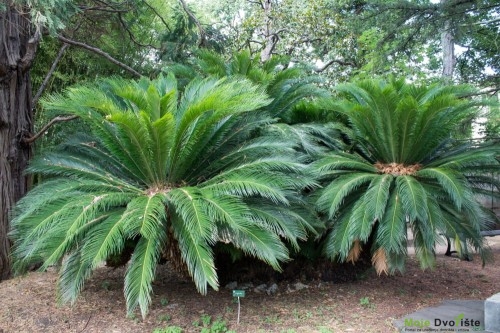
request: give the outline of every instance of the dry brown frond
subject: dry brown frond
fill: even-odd
[[[347,261],[349,261],[354,264],[359,258],[360,254],[361,254],[362,248],[359,240],[355,240],[349,252],[347,257]]]
[[[377,272],[378,275],[381,275],[383,273],[388,274],[388,269],[387,260],[385,252],[386,251],[382,248],[378,248],[375,252],[372,257],[372,264],[375,268]]]

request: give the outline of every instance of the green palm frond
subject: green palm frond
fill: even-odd
[[[385,212],[394,176],[389,174],[385,174],[378,177],[374,178],[369,188],[364,195],[364,201],[366,204],[366,209],[370,216],[372,216],[374,220],[380,220],[383,216]]]
[[[403,200],[396,191],[393,191],[389,198],[386,211],[378,226],[376,236],[376,243],[383,247],[387,252],[401,253],[406,251],[406,224],[403,206]]]
[[[89,263],[90,269],[95,269],[101,263],[112,256],[121,253],[125,245],[126,238],[124,232],[124,227],[127,215],[122,210],[118,210],[112,213],[101,223],[95,225],[92,229],[88,231],[89,236],[87,241],[84,245],[85,248],[81,251],[84,256],[81,260],[87,263]],[[79,293],[73,293],[72,298],[76,297]]]
[[[455,205],[459,210],[463,199],[465,195],[464,178],[461,174],[455,171],[445,168],[426,168],[417,172],[417,176],[424,178],[429,178],[434,179],[440,184],[441,188],[445,190],[448,195],[453,201]]]
[[[225,231],[224,228],[221,228],[221,237],[225,239],[248,255],[255,257],[267,263],[274,269],[278,271],[281,271],[280,263],[289,260],[289,252],[286,246],[280,239],[278,235],[269,232],[269,230],[263,229],[254,225],[250,225],[246,226],[241,224],[234,228],[234,227]]]
[[[372,173],[357,173],[349,174],[340,176],[322,190],[322,195],[318,198],[317,205],[320,210],[328,212],[328,217],[333,218],[338,210],[342,205],[346,197],[361,186],[372,181],[375,176]]]
[[[342,150],[345,148],[345,144],[341,137],[341,130],[347,130],[338,124],[328,124],[308,123],[291,125],[282,123],[277,123],[266,126],[266,134],[277,135],[279,137],[286,138],[287,141],[295,144],[295,149],[302,150],[307,154],[311,156],[319,156],[329,150]]]
[[[92,271],[90,262],[81,259],[81,252],[76,251],[71,253],[63,260],[60,277],[58,283],[58,301],[61,303],[68,303],[74,304],[77,297],[83,288],[85,280],[90,277]]]
[[[222,78],[232,77],[233,78],[246,78],[263,87],[268,95],[272,98],[271,102],[262,109],[272,118],[279,118],[287,123],[290,119],[293,107],[305,98],[323,96],[327,95],[325,91],[318,88],[316,84],[319,78],[311,76],[304,68],[287,66],[291,60],[287,57],[281,57],[277,56],[262,64],[258,56],[252,55],[247,49],[233,54],[228,64],[221,55],[209,50],[199,50],[194,61],[194,67],[199,74],[204,77],[211,76]],[[177,74],[182,74],[178,70]],[[176,72],[175,68],[171,69]]]
[[[218,279],[215,267],[214,257],[210,245],[205,239],[201,239],[198,234],[192,233],[180,218],[172,218],[171,222],[177,239],[183,240],[179,244],[183,259],[194,281],[197,288],[202,294],[206,294],[208,285],[218,291]]]
[[[425,189],[414,177],[410,176],[398,176],[396,182],[399,196],[399,200],[401,201],[403,210],[407,215],[410,220],[418,219],[423,221],[427,219],[426,213],[427,211],[426,202],[427,204],[427,195]]]
[[[127,303],[127,309],[130,314],[139,305],[142,316],[146,316],[151,301],[152,283],[154,279],[156,267],[161,255],[161,247],[157,244],[163,244],[166,240],[166,231],[162,228],[157,228],[156,232],[152,233],[150,237],[142,237],[136,246],[126,272],[124,291]]]

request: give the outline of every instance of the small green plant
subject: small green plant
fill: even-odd
[[[310,311],[304,312],[306,313],[301,313],[299,310],[295,309],[294,308],[293,313],[294,319],[297,321],[305,319],[309,319],[309,318],[313,317],[313,313]]]
[[[360,299],[360,305],[364,307],[364,308],[368,308],[373,309],[375,308],[375,304],[371,303],[368,297],[363,297],[361,298]]]
[[[334,332],[326,327],[322,326],[320,326],[319,328],[318,326],[319,333],[334,333]]]
[[[363,297],[361,298],[360,299],[360,305],[362,305],[364,307],[368,307],[370,305],[370,301],[368,297]]]
[[[281,322],[280,317],[279,319],[278,315],[269,315],[271,316],[267,316],[264,318],[264,322],[267,323],[277,323]]]
[[[472,289],[471,292],[471,296],[477,296],[481,294],[481,291],[477,289]]]
[[[160,301],[161,306],[165,306],[168,305],[169,302],[168,299],[164,298],[163,297]]]
[[[162,328],[158,328],[154,329],[152,333],[182,333],[183,331],[184,330],[180,327],[176,326],[167,326],[169,327]]]
[[[288,329],[281,331],[281,333],[295,333],[297,332],[293,329]]]
[[[220,316],[214,321],[212,323],[212,317],[204,313],[201,317],[193,322],[193,326],[198,327],[196,328],[201,328],[200,333],[235,333],[234,331],[228,330],[226,321],[222,320]]]
[[[210,328],[206,333],[227,333],[228,331],[226,321],[222,320],[219,316],[219,318],[213,322]]]
[[[203,314],[200,319],[204,327],[205,327],[209,326],[212,320],[211,316],[206,314]]]
[[[171,320],[171,316],[167,314],[163,315],[160,315],[158,319],[160,320],[158,321],[167,322]]]
[[[202,314],[200,318],[196,320],[191,324],[196,327],[208,327],[210,324],[212,319],[210,315],[204,314]]]

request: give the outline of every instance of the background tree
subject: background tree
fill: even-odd
[[[273,55],[290,56],[293,62],[301,62],[318,72],[322,72],[332,67],[329,71],[334,76],[346,77],[345,69],[357,66],[349,46],[352,42],[351,37],[334,6],[335,1],[325,0],[299,1],[292,0],[278,1],[255,1],[239,0],[237,1],[227,1],[213,2],[202,7],[207,11],[214,13],[208,20],[227,36],[228,44],[231,52],[249,49],[252,54],[260,53],[262,60],[267,60]]]
[[[31,154],[31,147],[23,143],[23,138],[33,131],[32,93],[30,72],[41,36],[44,22],[50,28],[60,27],[61,23],[58,19],[48,15],[48,11],[52,9],[45,3],[38,4],[38,8],[34,9],[29,7],[25,2],[15,3],[11,1],[3,0],[0,3],[0,166],[0,279],[6,278],[9,273],[9,260],[8,256],[10,245],[7,236],[7,231],[9,227],[8,214],[14,203],[23,196],[27,189],[28,183],[23,173]],[[72,12],[66,1],[60,0],[52,2],[62,14]]]
[[[371,43],[367,51],[367,62],[363,70],[372,73],[389,73],[408,74],[423,78],[431,76],[438,76],[452,77],[458,81],[471,83],[497,91],[499,86],[498,75],[500,70],[497,57],[498,51],[498,43],[491,43],[499,35],[499,22],[500,4],[494,0],[444,0],[439,2],[402,0],[391,2],[374,0],[362,1],[349,0],[341,4],[342,12],[352,20],[343,20],[351,26],[350,30],[364,40],[368,37]],[[424,73],[417,73],[416,68],[424,68]],[[491,41],[486,43],[485,38]]]

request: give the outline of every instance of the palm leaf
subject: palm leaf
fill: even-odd
[[[58,299],[59,303],[68,303],[74,304],[84,285],[85,280],[90,277],[92,271],[90,262],[82,259],[80,251],[75,251],[65,257],[60,271],[60,275],[58,283]]]
[[[387,210],[380,222],[377,229],[377,243],[381,245],[383,244],[383,248],[387,251],[393,253],[402,253],[406,251],[406,226],[405,215],[403,212],[403,206],[402,201],[397,191],[392,191],[388,204]]]
[[[459,174],[449,169],[443,168],[426,168],[417,172],[415,175],[419,177],[431,178],[436,180],[442,187],[446,192],[457,208],[460,209],[465,193],[465,189],[463,183],[463,177]]]
[[[166,237],[165,229],[158,226],[155,233],[152,233],[149,238],[145,237],[141,238],[136,246],[126,273],[124,290],[127,303],[127,310],[129,314],[139,305],[143,319],[146,315],[151,301],[152,283],[155,276],[155,271],[161,252],[161,247],[157,244],[164,244]]]
[[[371,181],[376,176],[368,173],[355,173],[338,177],[338,178],[330,183],[326,188],[322,190],[321,194],[317,202],[317,206],[320,211],[328,212],[329,217],[331,218],[335,215],[345,199],[350,193],[366,183]]]
[[[122,210],[119,210],[111,214],[103,221],[95,226],[89,231],[81,250],[81,257],[83,261],[90,263],[90,267],[93,269],[97,268],[100,263],[112,256],[121,253],[125,245],[125,240],[126,238],[123,231],[123,223],[126,219],[127,213]]]
[[[182,218],[172,218],[172,224],[176,238],[181,241],[179,245],[183,260],[186,264],[189,272],[193,279],[198,291],[204,295],[207,293],[207,285],[210,285],[214,290],[218,290],[218,280],[212,251],[208,242],[197,234],[190,231],[187,225],[183,223]]]
[[[410,176],[399,176],[396,181],[398,188],[399,195],[403,206],[403,210],[410,220],[418,219],[424,221],[427,219],[427,209],[426,205],[427,201],[425,189],[422,186],[414,177]]]

